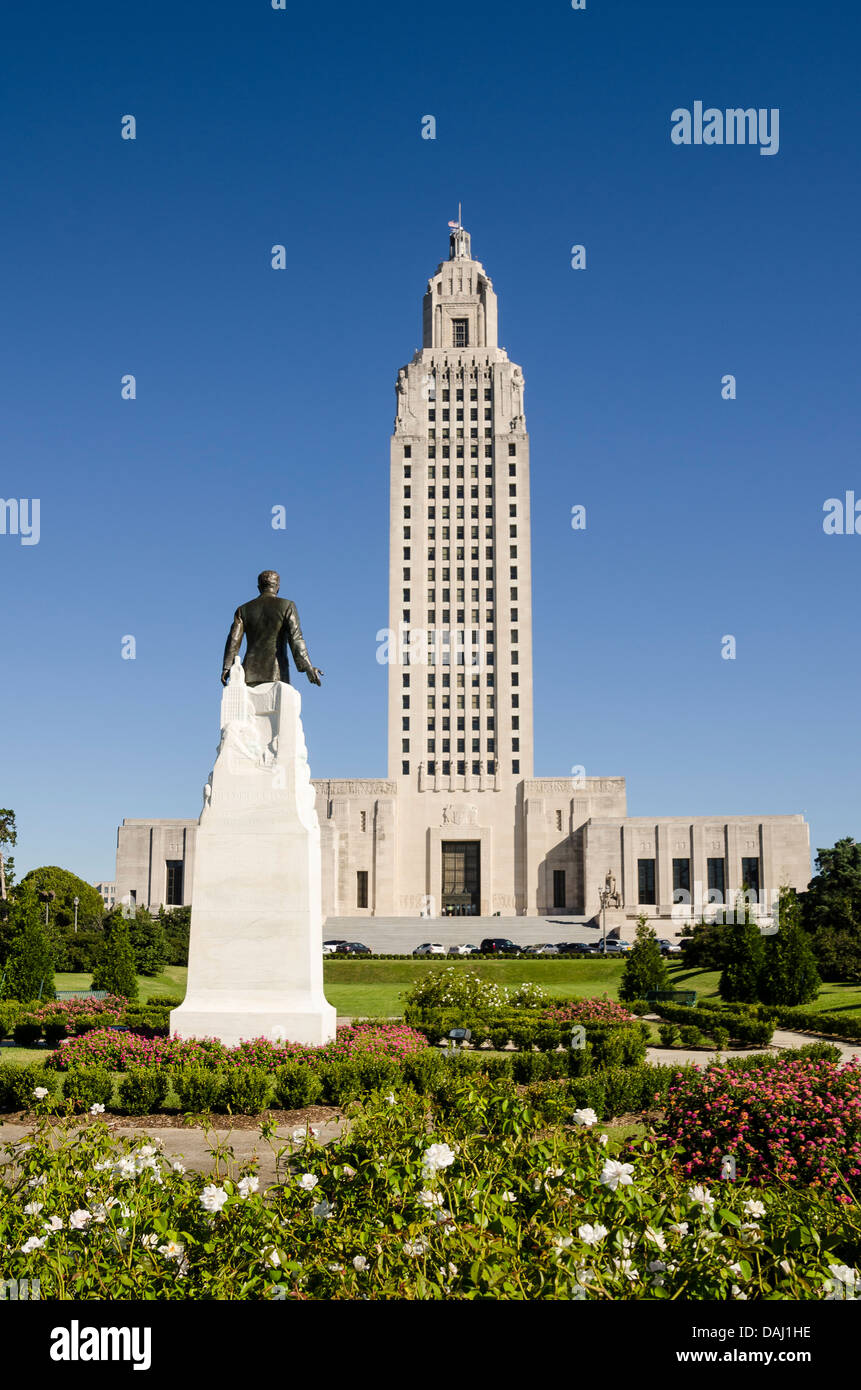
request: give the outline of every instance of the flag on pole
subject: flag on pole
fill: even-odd
[[[449,221],[448,224],[449,228],[458,229],[460,225],[458,222],[453,221]]]

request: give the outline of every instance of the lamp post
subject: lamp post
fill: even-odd
[[[600,891],[600,898],[602,913],[602,954],[606,957],[606,910],[611,894],[609,888],[606,887]]]
[[[78,925],[78,915],[79,897],[75,896],[73,899],[74,909],[74,932],[77,933]]]

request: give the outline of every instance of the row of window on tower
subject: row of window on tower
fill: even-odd
[[[427,455],[430,460],[435,460],[437,456],[436,431],[432,428],[429,432],[429,443],[427,449]],[[441,457],[449,460],[451,456],[451,448],[450,443],[444,443],[441,447]],[[483,446],[485,459],[493,457],[493,445],[485,442]],[[464,459],[465,443],[457,443],[455,458]],[[470,444],[470,458],[479,458],[479,444]],[[404,444],[403,459],[412,459],[412,448],[411,444]],[[508,442],[508,457],[516,457],[516,443]],[[448,440],[450,436],[450,431],[447,427],[442,429],[441,436],[443,440]],[[465,439],[463,428],[456,431],[456,439]],[[471,430],[470,439],[477,438],[477,430]],[[491,468],[486,465],[486,473],[491,473]],[[485,429],[485,434],[490,433]]]

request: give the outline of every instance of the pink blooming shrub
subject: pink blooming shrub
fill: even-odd
[[[617,1023],[634,1021],[635,1016],[616,1001],[604,997],[600,998],[584,998],[561,1002],[543,1010],[541,1017],[558,1023]]]
[[[756,1183],[779,1181],[838,1190],[844,1187],[842,1179],[855,1188],[861,1175],[861,1066],[854,1062],[843,1064],[805,1059],[781,1061],[778,1057],[772,1065],[745,1072],[712,1065],[706,1072],[680,1076],[669,1091],[661,1132],[666,1140],[679,1146],[685,1175],[719,1179],[723,1155],[735,1156],[738,1176]]]
[[[103,1019],[105,1023],[117,1021],[124,1016],[128,1007],[128,1001],[121,996],[107,995],[103,1000],[90,997],[47,1001],[28,1012],[28,1017],[43,1023],[63,1023],[71,1033],[79,1020]]]
[[[339,1026],[335,1041],[319,1047],[277,1042],[264,1038],[248,1040],[231,1049],[215,1039],[146,1038],[139,1034],[100,1029],[63,1041],[45,1064],[63,1072],[80,1067],[103,1066],[110,1070],[124,1071],[132,1067],[234,1066],[253,1065],[262,1067],[271,1072],[288,1060],[300,1060],[315,1068],[334,1060],[359,1054],[399,1057],[426,1049],[426,1038],[408,1026],[393,1024]]]

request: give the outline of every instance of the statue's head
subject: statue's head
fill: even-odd
[[[280,576],[276,571],[268,570],[260,573],[257,581],[258,589],[261,594],[277,594],[280,586]]]

